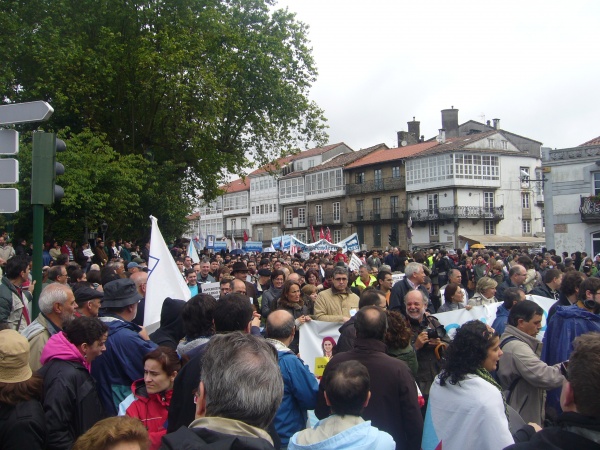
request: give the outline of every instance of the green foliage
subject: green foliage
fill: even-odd
[[[0,94],[7,101],[47,100],[56,111],[45,127],[57,131],[69,129],[67,148],[86,150],[81,155],[68,151],[64,185],[67,194],[52,215],[59,216],[53,225],[80,226],[87,216],[88,223],[105,217],[115,233],[139,233],[149,228],[148,211],[159,218],[161,230],[170,229],[169,237],[181,231],[185,215],[190,212],[190,201],[201,193],[207,201],[215,197],[227,173],[236,173],[307,146],[323,144],[326,139],[323,113],[307,96],[317,74],[306,37],[306,27],[288,11],[274,9],[270,0],[134,0],[126,3],[120,0],[93,1],[89,0],[0,0],[0,59]]]

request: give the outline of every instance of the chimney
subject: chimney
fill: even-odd
[[[446,134],[445,129],[441,128],[440,130],[439,128],[439,135],[437,139],[439,143],[445,143],[446,138]]]
[[[493,128],[497,130],[499,129],[500,125],[500,119],[499,119],[495,118],[497,119],[493,119]]]
[[[454,109],[452,105],[452,109],[446,109],[441,111],[442,117],[442,127],[446,132],[449,137],[458,137],[458,109]]]
[[[408,126],[408,133],[412,135],[414,138],[417,142],[420,136],[420,122],[415,120],[414,116],[412,121],[407,122]]]

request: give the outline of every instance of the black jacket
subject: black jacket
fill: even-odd
[[[204,428],[188,428],[182,427],[175,432],[163,437],[161,449],[165,450],[169,449],[178,450],[213,449],[225,450],[229,449],[234,450],[272,450],[275,448],[267,441],[260,438],[247,437],[230,435],[221,433]]]
[[[83,434],[97,422],[105,417],[104,409],[97,392],[95,381],[85,367],[78,362],[52,359],[43,366],[38,372],[44,379],[44,409],[47,423],[48,437],[48,449],[70,449],[79,436]]]
[[[0,447],[4,450],[32,450],[45,449],[47,433],[43,407],[38,400],[31,400],[12,406],[0,403]]]
[[[361,415],[363,419],[372,421],[372,425],[390,434],[394,439],[398,449],[417,450],[421,449],[421,440],[423,428],[423,420],[417,398],[417,388],[411,372],[406,363],[385,354],[386,346],[381,340],[356,338],[353,350],[334,355],[325,368],[323,378],[320,383],[315,414],[319,419],[323,419],[330,414],[330,409],[326,403],[324,395],[328,375],[336,366],[345,361],[357,361],[365,365],[370,375],[371,399]]]
[[[355,315],[347,321],[339,328],[340,335],[338,339],[337,343],[334,349],[334,354],[335,354],[352,350],[354,347],[354,342],[356,338],[355,319]]]
[[[558,418],[556,426],[546,428],[534,434],[532,438],[528,441],[515,444],[508,447],[504,450],[596,450],[600,449],[600,421],[577,413],[569,412],[565,412]]]
[[[185,335],[182,318],[181,317],[181,312],[186,303],[184,300],[176,300],[167,297],[164,301],[162,307],[161,312],[160,327],[148,337],[159,346],[165,346],[176,349],[179,342]]]

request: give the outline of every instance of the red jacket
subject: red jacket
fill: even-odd
[[[162,436],[166,434],[165,424],[168,417],[168,411],[173,391],[172,389],[161,393],[151,394],[147,393],[146,387],[143,379],[135,381],[132,385],[132,391],[137,399],[126,409],[126,415],[140,419],[145,427],[148,431],[151,442],[151,449],[156,450],[160,448]]]

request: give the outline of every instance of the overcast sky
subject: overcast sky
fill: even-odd
[[[278,7],[287,7],[297,14],[297,19],[309,25],[309,35],[319,74],[310,95],[325,112],[329,126],[330,143],[343,141],[355,150],[383,142],[390,146],[397,146],[396,131],[407,130],[406,122],[414,117],[421,122],[421,133],[430,139],[441,127],[441,110],[452,107],[459,109],[459,122],[501,119],[501,128],[542,142],[544,146],[555,148],[573,147],[600,135],[600,25],[600,1],[426,0],[278,0]]]

